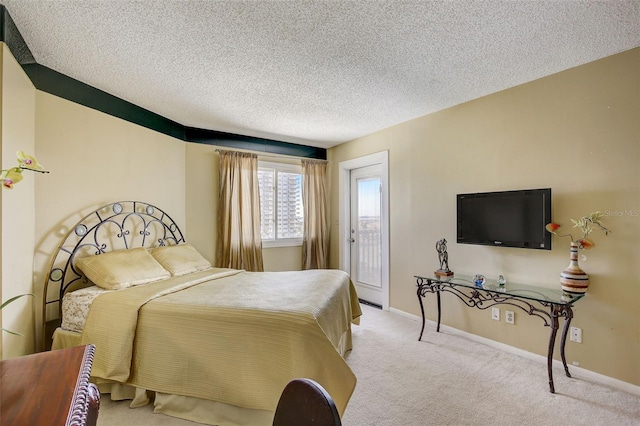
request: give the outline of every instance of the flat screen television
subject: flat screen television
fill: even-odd
[[[545,230],[545,225],[551,222],[551,188],[462,194],[457,195],[457,243],[536,249],[551,250],[551,234]]]

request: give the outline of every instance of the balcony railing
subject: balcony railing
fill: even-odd
[[[381,232],[379,228],[380,218],[366,218],[359,221],[357,236],[358,250],[358,265],[357,273],[358,281],[367,284],[377,287],[381,287],[381,276],[380,272],[381,266]]]

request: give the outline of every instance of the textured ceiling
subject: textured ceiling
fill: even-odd
[[[640,0],[452,1],[292,1],[84,0],[0,0],[7,8],[38,63],[187,126],[248,135],[320,147],[329,147],[415,118],[616,53],[640,46]]]

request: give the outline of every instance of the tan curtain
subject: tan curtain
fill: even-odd
[[[219,201],[218,228],[219,232],[217,254],[217,266],[252,271],[263,271],[262,245],[261,238],[261,224],[257,154],[220,150],[220,197]]]
[[[304,226],[302,252],[302,269],[324,269],[328,267],[329,233],[327,218],[327,201],[326,178],[327,162],[315,160],[302,160],[303,188],[302,192],[304,215]]]

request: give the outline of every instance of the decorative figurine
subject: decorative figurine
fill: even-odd
[[[454,275],[454,274],[449,268],[448,264],[447,241],[443,238],[436,243],[436,249],[438,253],[440,268],[434,272],[437,277],[450,277]]]
[[[500,287],[504,287],[506,284],[506,280],[503,275],[499,275],[497,279],[497,285]]]
[[[473,279],[474,283],[476,286],[477,287],[482,288],[486,280],[485,276],[481,274],[476,274]]]

